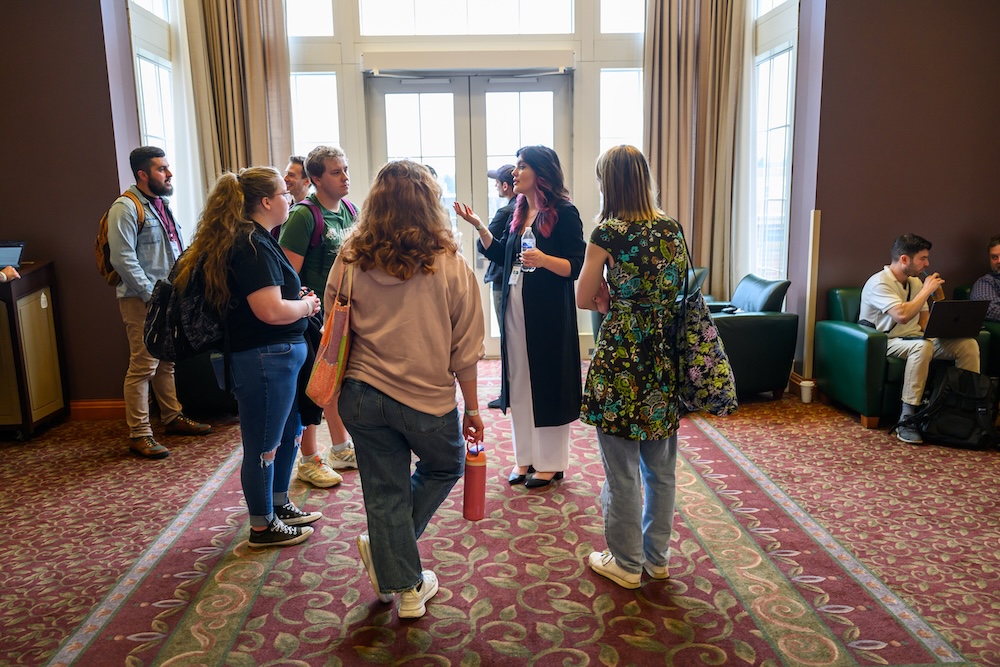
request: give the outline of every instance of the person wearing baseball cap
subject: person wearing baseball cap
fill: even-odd
[[[504,227],[509,224],[509,219],[513,213],[515,196],[513,188],[513,165],[506,164],[498,168],[487,172],[488,177],[494,179],[497,192],[500,197],[506,199],[507,203],[497,211],[488,226],[491,233],[495,238],[500,238],[503,234]],[[502,317],[501,308],[501,298],[503,286],[503,266],[491,261],[484,275],[484,282],[492,284],[492,292],[494,308],[498,318]],[[501,408],[499,397],[488,403],[489,408],[497,409]]]

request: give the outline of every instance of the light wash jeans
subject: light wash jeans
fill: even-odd
[[[677,451],[677,433],[664,440],[632,440],[607,434],[596,428],[606,477],[601,494],[606,539],[609,549],[620,567],[630,573],[641,573],[644,560],[655,566],[667,566],[672,528],[676,487],[675,470]]]
[[[341,392],[338,404],[339,414],[353,440],[366,508],[373,563],[382,593],[394,593],[411,589],[421,582],[422,567],[417,541],[438,508],[464,473],[466,448],[463,440],[457,407],[443,416],[435,416],[412,409],[365,383],[347,379]],[[419,458],[411,475],[411,452]]]
[[[306,355],[306,343],[277,343],[231,354],[231,376],[233,393],[237,401],[244,454],[241,469],[241,481],[249,512],[251,526],[266,527],[274,519],[272,497],[287,495],[298,446],[298,439],[301,429],[297,405],[297,378]],[[223,378],[224,360],[222,354],[212,354],[212,361],[217,379]],[[264,460],[263,455],[277,449],[273,462]]]

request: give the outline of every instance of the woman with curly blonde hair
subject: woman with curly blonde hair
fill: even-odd
[[[416,541],[464,471],[465,441],[482,442],[484,425],[478,413],[477,364],[483,353],[484,327],[478,281],[467,261],[458,253],[446,211],[439,205],[440,188],[424,165],[407,160],[389,162],[378,173],[359,216],[356,230],[347,240],[330,273],[324,298],[331,304],[336,297],[342,271],[349,271],[352,341],[345,382],[338,403],[340,414],[354,442],[370,531],[358,537],[358,549],[378,599],[389,603],[400,592],[397,608],[400,618],[419,618],[425,613],[425,603],[439,590],[435,572],[423,569]],[[456,379],[464,398],[464,415],[459,420],[455,389]],[[411,455],[418,457],[414,472],[410,474]]]
[[[321,518],[321,513],[300,511],[287,497],[301,427],[296,404],[296,380],[306,354],[303,335],[307,318],[320,312],[320,301],[314,294],[301,294],[300,279],[269,231],[286,220],[291,199],[279,171],[269,167],[256,167],[222,175],[210,193],[193,242],[178,260],[177,289],[183,291],[198,268],[203,279],[206,298],[226,320],[230,353],[229,379],[238,405],[244,455],[240,477],[249,512],[251,547],[292,545],[304,541],[314,530],[307,525]],[[220,379],[226,369],[221,355],[213,355],[213,364]]]

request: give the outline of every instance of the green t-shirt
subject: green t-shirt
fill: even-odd
[[[340,210],[336,213],[327,209],[320,204],[314,193],[307,198],[319,205],[323,215],[325,229],[319,247],[309,248],[313,235],[315,224],[313,213],[307,205],[295,205],[281,228],[279,240],[280,246],[304,257],[302,268],[299,273],[302,284],[312,289],[318,294],[322,294],[329,274],[344,239],[352,227],[354,222],[345,204],[341,202]]]

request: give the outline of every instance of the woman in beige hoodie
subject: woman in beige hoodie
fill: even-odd
[[[440,188],[425,166],[406,160],[387,163],[377,175],[360,214],[355,232],[348,238],[331,271],[325,294],[326,303],[333,304],[342,267],[352,275],[350,326],[353,335],[345,383],[338,401],[339,412],[354,441],[370,531],[358,537],[358,549],[378,598],[387,603],[399,592],[398,615],[402,618],[420,618],[425,612],[425,602],[439,590],[435,572],[422,568],[416,541],[464,471],[465,441],[482,442],[484,425],[478,413],[477,363],[483,354],[484,325],[478,281],[452,236],[448,215],[439,202]],[[457,381],[464,400],[464,415],[459,418],[455,387]],[[410,473],[411,454],[418,456],[414,473]]]

